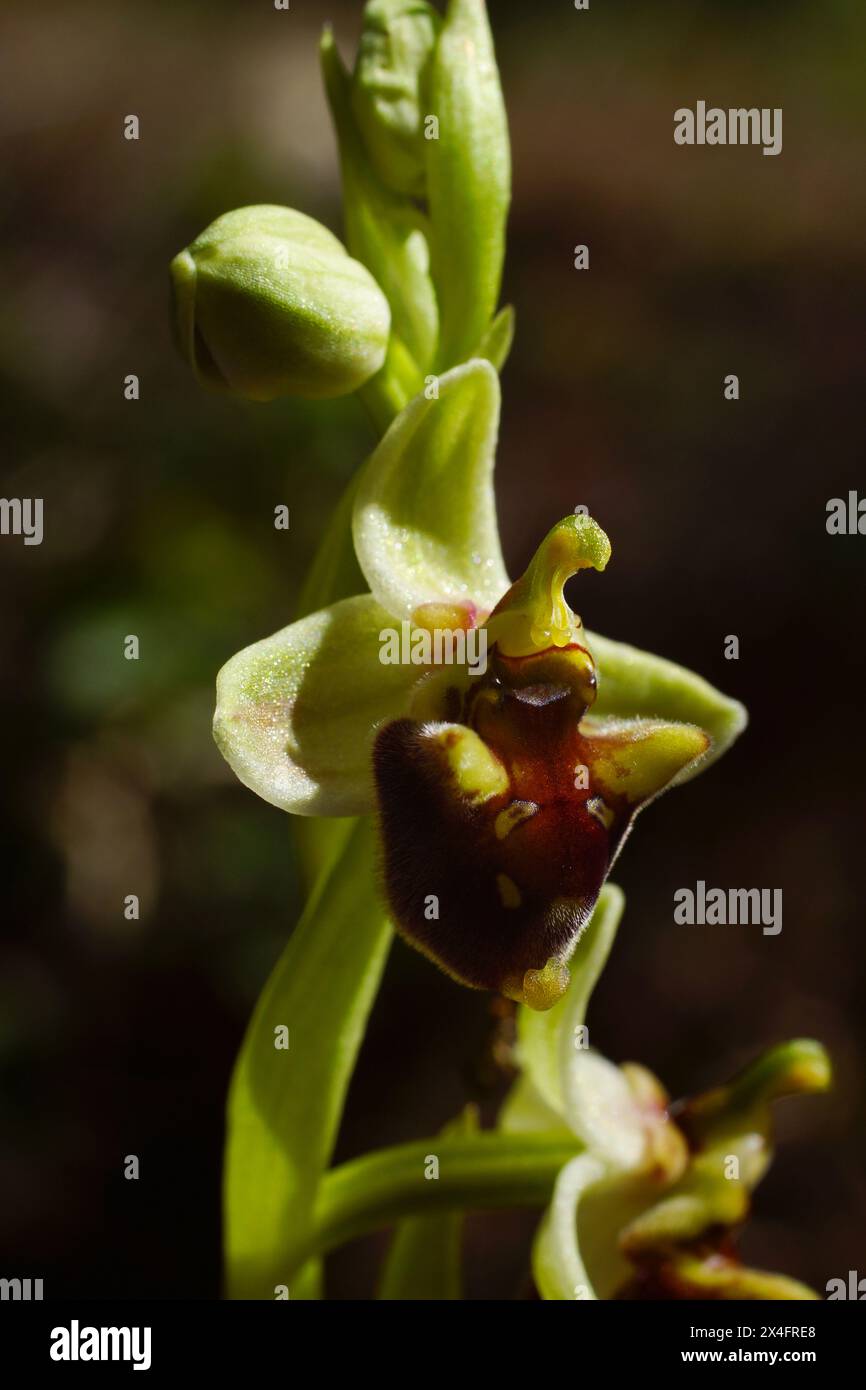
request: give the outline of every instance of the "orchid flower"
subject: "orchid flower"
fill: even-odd
[[[495,990],[542,1010],[557,1002],[568,984],[567,964],[637,812],[664,789],[692,775],[726,748],[746,722],[742,708],[681,667],[587,633],[564,599],[565,580],[586,567],[605,569],[611,546],[600,526],[586,515],[571,515],[552,528],[521,578],[510,585],[501,556],[492,483],[499,414],[499,378],[490,363],[477,358],[441,376],[436,395],[419,394],[402,411],[362,470],[355,495],[352,527],[357,558],[370,592],[338,601],[237,654],[219,673],[215,733],[219,747],[242,782],[280,809],[303,816],[377,816],[387,897],[395,925],[405,938],[465,985]],[[482,672],[468,664],[382,662],[384,638],[405,623],[413,636],[445,631],[484,636],[489,658]]]
[[[748,1217],[751,1195],[772,1162],[770,1102],[784,1095],[825,1090],[831,1079],[825,1050],[815,1042],[800,1039],[769,1049],[728,1084],[672,1106],[661,1083],[646,1068],[632,1064],[617,1066],[589,1047],[584,1020],[590,995],[610,950],[625,903],[620,889],[607,885],[580,945],[567,994],[546,1015],[520,1009],[518,1054],[523,1070],[500,1114],[500,1132],[512,1135],[573,1135],[584,1147],[562,1168],[533,1249],[533,1267],[537,1288],[546,1299],[815,1299],[819,1295],[788,1277],[743,1267],[735,1254],[734,1233]]]

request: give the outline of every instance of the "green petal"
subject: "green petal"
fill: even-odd
[[[275,1285],[287,1284],[292,1298],[311,1285],[294,1281],[298,1270],[287,1258],[290,1245],[300,1243],[310,1225],[319,1178],[330,1159],[344,1098],[391,940],[390,927],[379,900],[373,876],[373,825],[367,819],[359,824],[320,892],[314,895],[259,1000],[236,1066],[229,1097],[225,1190],[227,1285],[230,1298],[273,1298]],[[276,1028],[288,1028],[288,1049],[275,1047]]]
[[[591,715],[583,724],[586,731],[586,761],[592,770],[593,784],[606,796],[623,798],[628,805],[641,809],[665,790],[683,780],[685,776],[708,753],[709,739],[705,731],[694,725],[667,722],[663,720],[594,720]]]
[[[495,368],[479,358],[442,375],[438,383],[438,400],[418,394],[398,417],[368,461],[361,476],[355,505],[353,532],[359,562],[374,596],[386,610],[401,619],[408,618],[424,603],[472,603],[486,611],[493,608],[509,585],[500,550],[492,481],[501,397]]]
[[[768,1134],[771,1126],[771,1106],[776,1100],[798,1094],[820,1093],[828,1089],[832,1080],[832,1066],[826,1049],[816,1040],[799,1038],[776,1045],[766,1050],[729,1082],[684,1102],[682,1112],[701,1147],[711,1143],[726,1143],[728,1136],[752,1129]]]
[[[534,1279],[541,1297],[546,1300],[561,1301],[577,1300],[594,1302],[597,1297],[582,1259],[577,1238],[578,1208],[583,1194],[605,1177],[605,1170],[601,1160],[589,1154],[582,1154],[570,1161],[559,1174],[551,1203],[541,1223],[533,1246],[532,1261]]]
[[[268,802],[289,812],[305,815],[351,816],[369,811],[373,803],[371,744],[378,725],[404,712],[411,688],[422,673],[417,666],[380,663],[380,632],[393,626],[393,619],[368,595],[343,600],[298,622],[236,654],[219,672],[214,730],[217,745],[241,781]]]
[[[613,1168],[627,1170],[638,1169],[646,1159],[648,1139],[644,1119],[637,1107],[623,1070],[594,1050],[575,1051],[573,1056],[567,1060],[564,1082],[565,1113],[572,1130],[582,1138],[590,1150],[604,1159]]]
[[[725,696],[698,675],[665,659],[593,633],[586,633],[587,640],[598,667],[598,696],[592,712],[594,717],[645,717],[696,725],[712,737],[712,745],[700,762],[688,766],[676,780],[681,783],[696,775],[723,754],[747,725],[747,712],[740,702]]]
[[[463,1213],[458,1211],[441,1213],[431,1217],[409,1218],[402,1223],[394,1235],[378,1296],[382,1301],[459,1301],[462,1297],[460,1267]]]

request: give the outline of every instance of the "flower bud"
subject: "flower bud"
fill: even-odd
[[[171,263],[176,329],[180,347],[201,383],[250,399],[265,401],[281,396],[334,397],[356,391],[382,367],[390,329],[389,303],[366,268],[349,256],[341,242],[315,220],[288,208],[266,205],[239,209],[220,217]]]
[[[422,0],[370,0],[364,11],[364,27],[352,82],[352,109],[369,158],[381,182],[393,192],[412,197],[424,196],[426,176],[422,102],[429,68],[441,21],[436,11]]]

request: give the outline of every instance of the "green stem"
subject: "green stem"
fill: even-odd
[[[385,366],[375,377],[359,390],[358,396],[378,434],[383,436],[393,421],[420,387],[417,369],[406,352],[395,340],[389,350],[389,358]]]
[[[313,1225],[301,1243],[288,1252],[287,1266],[291,1275],[307,1261],[346,1242],[409,1217],[449,1211],[489,1208],[542,1207],[549,1201],[558,1172],[581,1149],[576,1140],[540,1135],[511,1135],[490,1131],[468,1137],[436,1137],[370,1153],[331,1170],[321,1181],[313,1215]],[[438,1177],[429,1176],[434,1157],[438,1163]]]

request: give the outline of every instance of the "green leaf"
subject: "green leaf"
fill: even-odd
[[[326,28],[321,39],[320,55],[324,82],[339,143],[344,199],[346,240],[351,254],[369,268],[391,305],[392,335],[400,341],[416,365],[418,376],[414,389],[419,389],[424,372],[432,365],[438,336],[438,308],[430,272],[427,220],[411,199],[389,192],[373,173],[352,113],[351,80],[342,63],[331,30]],[[389,374],[389,362],[383,372]]]
[[[400,415],[365,465],[357,491],[353,527],[357,556],[373,595],[388,612],[401,619],[410,618],[417,608],[428,603],[474,603],[485,610],[493,607],[508,585],[499,543],[493,482],[500,399],[498,376],[490,363],[476,359],[443,375],[438,382],[438,399],[417,395]]]
[[[453,1301],[461,1298],[461,1276],[460,1265],[463,1213],[459,1210],[428,1217],[416,1217],[403,1222],[396,1231],[388,1255],[379,1292],[380,1299],[388,1301]],[[468,1105],[461,1116],[443,1129],[443,1136],[471,1135],[478,1130],[477,1111]]]
[[[437,364],[440,371],[466,360],[485,336],[498,301],[505,247],[505,228],[510,196],[510,156],[507,120],[484,0],[451,0],[436,50],[431,81],[431,113],[438,118],[438,139],[427,140],[427,189],[433,236],[433,273],[439,305],[440,334]]]
[[[488,360],[501,372],[510,353],[515,331],[515,310],[509,305],[503,308],[493,320],[478,349],[474,355]]]
[[[299,1266],[289,1267],[288,1253],[309,1231],[319,1178],[330,1159],[347,1087],[388,951],[391,931],[373,883],[374,834],[371,822],[361,820],[330,875],[311,900],[259,1000],[236,1065],[228,1101],[225,1203],[227,1291],[232,1298],[273,1298],[275,1285],[290,1284]],[[288,1028],[288,1050],[275,1047],[276,1028]]]
[[[296,816],[291,819],[291,831],[296,844],[305,885],[310,892],[314,888],[321,875],[329,871],[345,843],[357,818]]]
[[[461,1297],[460,1263],[463,1215],[458,1211],[429,1217],[412,1218],[401,1224],[393,1239],[378,1296],[382,1301],[458,1301]]]
[[[237,653],[219,672],[214,730],[217,745],[241,781],[268,802],[294,814],[344,816],[366,813],[374,803],[370,744],[379,723],[404,714],[411,688],[421,673],[417,666],[381,663],[380,632],[393,626],[393,620],[369,594],[342,600]]]
[[[599,669],[597,699],[592,712],[594,717],[649,717],[697,725],[714,740],[705,757],[686,768],[675,780],[675,784],[686,781],[704,770],[728,749],[747,724],[747,712],[741,703],[724,695],[695,673],[662,658],[619,642],[588,632],[587,641]]]

